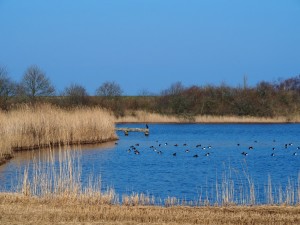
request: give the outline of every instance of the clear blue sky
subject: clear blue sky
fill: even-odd
[[[144,89],[157,93],[179,80],[186,86],[211,84],[218,85],[223,82],[234,87],[243,83],[243,75],[247,75],[249,84],[253,85],[262,80],[273,81],[280,77],[287,78],[300,74],[300,0],[169,0],[50,0],[0,0],[0,65],[7,67],[9,74],[14,80],[19,81],[27,67],[34,64],[44,70],[59,91],[72,83],[82,84],[90,94],[94,94],[95,89],[106,81],[115,81],[120,84],[126,95],[135,95]]]

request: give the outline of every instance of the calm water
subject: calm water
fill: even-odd
[[[300,166],[300,150],[296,148],[300,145],[300,124],[271,125],[227,124],[206,124],[150,124],[150,134],[147,138],[143,133],[131,133],[125,137],[122,132],[118,132],[120,139],[116,146],[115,142],[95,147],[83,149],[81,157],[82,171],[82,182],[86,184],[90,173],[101,176],[103,187],[113,187],[120,196],[124,193],[129,194],[133,192],[144,193],[161,198],[172,196],[182,199],[193,200],[206,197],[213,201],[215,197],[216,180],[221,185],[221,181],[230,177],[234,180],[235,185],[247,185],[247,179],[245,173],[252,178],[255,185],[258,201],[262,203],[266,201],[263,194],[268,182],[268,175],[272,180],[272,185],[285,187],[289,177],[296,187]],[[0,167],[0,184],[2,190],[12,190],[20,171],[33,160],[32,152],[25,152],[18,155],[8,163]],[[144,124],[123,124],[119,127],[144,127]],[[141,154],[136,155],[130,146],[134,146]],[[36,152],[36,156],[44,153]],[[247,157],[241,153],[246,151]],[[251,145],[254,150],[248,150]],[[196,146],[201,144],[201,148]],[[209,152],[209,156],[204,155]]]

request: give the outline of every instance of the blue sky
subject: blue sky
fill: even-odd
[[[120,84],[126,95],[136,95],[143,90],[158,93],[178,80],[185,85],[218,85],[224,82],[229,85],[236,86],[243,83],[243,76],[247,74],[249,85],[254,85],[263,80],[270,81],[300,75],[300,0],[294,0],[179,0],[89,0],[85,1],[73,0],[0,0],[0,65],[7,67],[9,74],[14,80],[19,81],[27,67],[34,64],[44,70],[59,92],[72,83],[82,84],[91,95],[104,81],[114,81]]]

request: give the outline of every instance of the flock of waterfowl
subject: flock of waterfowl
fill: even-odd
[[[146,147],[146,149],[151,150],[156,153],[159,154],[163,154],[163,152],[169,152],[167,153],[175,157],[176,157],[178,153],[178,151],[174,151],[174,148],[170,148],[173,146],[179,148],[181,152],[187,153],[192,152],[191,150],[197,149],[205,151],[205,153],[201,153],[201,151],[197,151],[196,154],[192,154],[192,157],[197,158],[202,155],[206,157],[210,156],[212,152],[210,151],[213,147],[210,145],[206,146],[199,144],[193,146],[189,146],[187,143],[181,144],[172,144],[172,145],[166,142],[164,143],[160,143],[156,140],[156,144]],[[130,146],[127,150],[128,153],[133,153],[136,155],[140,155],[141,153],[140,149],[140,145],[141,144],[137,143],[135,144]],[[297,148],[293,147],[293,143],[287,143],[289,144],[285,144],[279,149],[292,149],[294,150],[292,154],[294,156],[298,155],[297,154],[297,150],[300,150],[300,146],[296,147]],[[255,150],[255,146],[242,147],[238,142],[237,147],[240,148],[247,149],[247,151],[240,152],[244,156],[248,156],[251,151]],[[277,149],[276,147],[272,147],[270,150],[273,152],[269,155],[273,157],[277,154],[275,153]],[[253,142],[257,143],[257,140]],[[288,152],[291,154],[290,150]],[[145,149],[145,147],[142,148]]]

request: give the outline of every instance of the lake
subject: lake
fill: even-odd
[[[216,191],[221,195],[228,186],[233,186],[235,190],[233,196],[237,199],[236,203],[242,203],[242,198],[247,198],[247,193],[242,193],[243,189],[247,190],[250,183],[254,186],[257,204],[268,202],[266,190],[271,183],[272,188],[271,193],[281,192],[286,193],[291,190],[299,191],[300,151],[300,124],[149,124],[150,135],[146,136],[142,133],[130,133],[126,137],[123,132],[117,132],[120,139],[118,141],[96,146],[82,146],[80,163],[82,168],[81,180],[84,185],[88,183],[89,175],[101,176],[102,188],[113,187],[118,194],[144,193],[148,195],[163,199],[170,197],[174,197],[188,201],[194,201],[206,199],[211,202],[218,202]],[[45,154],[45,150],[18,153],[11,161],[4,165],[0,166],[0,188],[4,191],[13,191],[25,166],[30,165],[33,159]],[[139,127],[144,128],[146,124],[118,124],[117,127]],[[295,196],[291,203],[295,203],[300,200]]]

